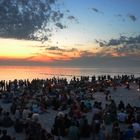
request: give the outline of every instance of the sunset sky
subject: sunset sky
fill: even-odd
[[[121,66],[125,65],[132,66],[136,66],[140,65],[140,0],[26,0],[23,2],[18,2],[18,0],[1,0],[0,3],[0,51],[0,65],[36,65],[43,66],[48,65],[55,66],[81,66],[116,65]]]

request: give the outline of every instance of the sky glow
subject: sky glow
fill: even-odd
[[[70,65],[79,66],[84,66],[88,65],[91,66],[103,64],[104,61],[106,65],[111,59],[111,64],[113,64],[113,60],[116,64],[124,62],[127,65],[136,65],[140,64],[140,14],[139,10],[140,0],[68,0],[29,0],[24,3],[17,0],[11,1],[13,0],[7,0],[7,3],[2,0],[0,3],[0,29],[1,27],[0,36],[0,45],[1,49],[0,54],[0,61],[1,65],[37,65],[41,66],[48,65],[72,66]],[[125,62],[130,61],[127,63]]]

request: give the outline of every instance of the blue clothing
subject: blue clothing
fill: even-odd
[[[124,140],[131,140],[134,136],[134,131],[131,129],[127,129],[124,135]]]
[[[79,136],[80,136],[78,127],[74,126],[71,126],[68,131],[68,139],[71,140],[79,140]]]

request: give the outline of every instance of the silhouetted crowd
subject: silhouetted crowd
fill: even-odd
[[[125,88],[127,93],[127,90],[131,90],[131,84],[133,83],[137,85],[140,90],[140,78],[137,78],[132,75],[127,75],[117,76],[111,77],[110,75],[104,76],[93,77],[83,76],[78,78],[74,77],[68,82],[66,78],[62,78],[40,79],[34,79],[31,81],[28,80],[0,81],[0,97],[1,103],[6,104],[10,104],[9,112],[5,110],[1,105],[0,110],[0,140],[11,140],[16,138],[7,134],[7,128],[13,127],[16,133],[25,133],[25,140],[47,140],[62,139],[63,137],[69,140],[78,140],[84,138],[94,140],[140,140],[140,110],[139,106],[133,106],[129,103],[125,104],[121,99],[119,104],[116,104],[115,100],[112,98],[110,89],[115,92],[119,86],[120,87]],[[43,127],[40,122],[39,116],[46,113],[49,108],[58,112],[52,125],[50,131]],[[94,95],[97,92],[103,92],[105,97],[106,103],[105,105],[95,100]],[[88,114],[91,114],[92,121],[89,121]],[[120,126],[120,125],[124,126],[123,131]],[[108,130],[108,126],[112,127]]]

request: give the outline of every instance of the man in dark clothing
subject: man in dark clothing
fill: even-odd
[[[2,134],[3,134],[1,138],[0,139],[1,140],[12,140],[12,138],[8,135],[7,134],[7,130],[2,130]]]

